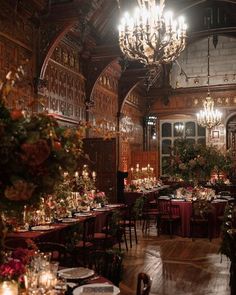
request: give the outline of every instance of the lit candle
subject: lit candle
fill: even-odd
[[[92,171],[92,178],[95,179],[96,177],[96,172],[94,171]]]
[[[50,271],[42,271],[40,276],[39,279],[39,284],[46,289],[50,289],[56,285],[57,281],[55,275]]]
[[[18,287],[17,283],[16,283],[9,281],[5,281],[0,284],[0,294],[3,295],[18,295]]]
[[[75,173],[75,177],[78,178],[79,174],[77,170]]]

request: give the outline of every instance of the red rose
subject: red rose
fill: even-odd
[[[23,115],[22,110],[17,109],[13,109],[10,114],[12,119],[13,120],[17,120],[23,117]]]
[[[61,148],[61,143],[58,141],[54,141],[53,145],[55,150],[60,150]]]

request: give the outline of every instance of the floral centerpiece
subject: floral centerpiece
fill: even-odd
[[[96,193],[95,191],[94,198],[94,203],[98,204],[102,204],[100,205],[103,206],[107,204],[108,202],[105,192],[97,191]]]
[[[19,216],[23,211],[23,207],[27,204],[38,204],[42,196],[53,193],[54,189],[63,179],[63,172],[68,171],[73,174],[77,167],[77,162],[82,153],[82,139],[84,132],[84,126],[80,127],[74,129],[60,126],[54,117],[45,112],[41,113],[34,113],[34,101],[22,104],[22,100],[24,100],[24,72],[22,66],[9,72],[6,77],[5,81],[0,81],[0,169],[0,208],[1,212],[16,212]],[[2,252],[4,237],[6,233],[3,221],[0,215],[0,249]],[[0,255],[0,262],[4,256]]]
[[[212,171],[217,171],[218,174],[220,169],[222,171],[227,171],[232,163],[229,156],[229,152],[223,153],[213,146],[205,146],[197,144],[190,142],[186,139],[178,139],[175,144],[175,147],[171,151],[171,164],[172,176],[179,178],[185,181],[194,183],[195,186],[199,181],[207,181],[210,179]]]
[[[193,194],[193,200],[202,200],[209,201],[213,200],[216,196],[215,195],[215,191],[213,189],[204,187],[196,187],[195,189],[194,187]]]
[[[10,256],[6,257],[5,261],[0,266],[0,282],[7,281],[14,281],[18,283],[21,287],[24,283],[24,275],[26,271],[26,268],[32,258],[35,254],[35,252],[33,249],[31,250],[20,248],[18,248],[12,252]]]
[[[81,132],[75,129],[59,126],[55,118],[46,113],[37,113],[27,112],[20,109],[15,109],[9,110],[7,106],[7,99],[11,89],[11,85],[17,82],[19,78],[19,70],[7,75],[6,82],[2,83],[0,106],[0,155],[1,159],[0,164],[0,192],[1,194],[0,205],[4,207],[20,206],[26,203],[33,203],[38,201],[42,195],[54,192],[55,186],[63,180],[63,171],[67,171],[74,172],[77,166],[77,161],[82,152],[82,147]]]
[[[175,197],[180,199],[184,199],[183,198],[188,201],[193,201],[197,200],[201,201],[202,200],[206,201],[210,201],[215,198],[215,192],[214,190],[210,188],[206,188],[201,186],[200,186],[193,187],[181,187],[176,190]]]

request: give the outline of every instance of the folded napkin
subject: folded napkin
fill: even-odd
[[[87,295],[91,294],[91,295],[95,293],[96,295],[109,294],[113,294],[114,289],[113,286],[85,286],[87,287],[83,287],[82,292],[81,294],[85,294]]]

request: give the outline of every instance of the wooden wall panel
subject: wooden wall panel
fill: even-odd
[[[131,151],[139,151],[143,149],[143,115],[140,110],[142,101],[140,95],[134,92],[134,93],[130,94],[125,103],[122,111],[122,115],[120,121],[120,132],[121,130],[120,146],[119,169],[122,171],[128,171],[131,166]]]
[[[80,62],[77,54],[76,53],[75,49],[65,44],[61,43],[54,51],[52,56],[49,61],[46,71],[45,75],[45,79],[47,82],[47,87],[46,94],[48,102],[48,106],[49,112],[53,113],[59,116],[66,121],[74,121],[75,123],[81,120],[85,120],[85,80],[83,76],[80,71]]]
[[[99,190],[104,191],[111,202],[116,202],[117,177],[117,146],[116,139],[106,140],[99,138],[89,138],[84,140],[84,152],[89,155],[90,160],[87,163],[90,169],[96,171],[97,175],[96,186]]]
[[[154,168],[154,174],[157,178],[159,176],[158,173],[158,153],[154,151],[133,151],[131,154],[131,167],[135,168],[137,163],[138,164],[140,169],[143,167],[147,167],[147,166],[149,163],[151,167]]]
[[[117,128],[117,123],[118,101],[118,80],[120,73],[120,67],[117,66],[117,63],[113,63],[108,67],[106,69],[102,74],[95,85],[94,89],[92,93],[92,100],[94,104],[91,108],[89,116],[89,120],[94,124],[99,125],[103,129],[111,131],[115,131]],[[95,137],[100,136],[96,134],[91,132],[90,133],[90,137]]]

